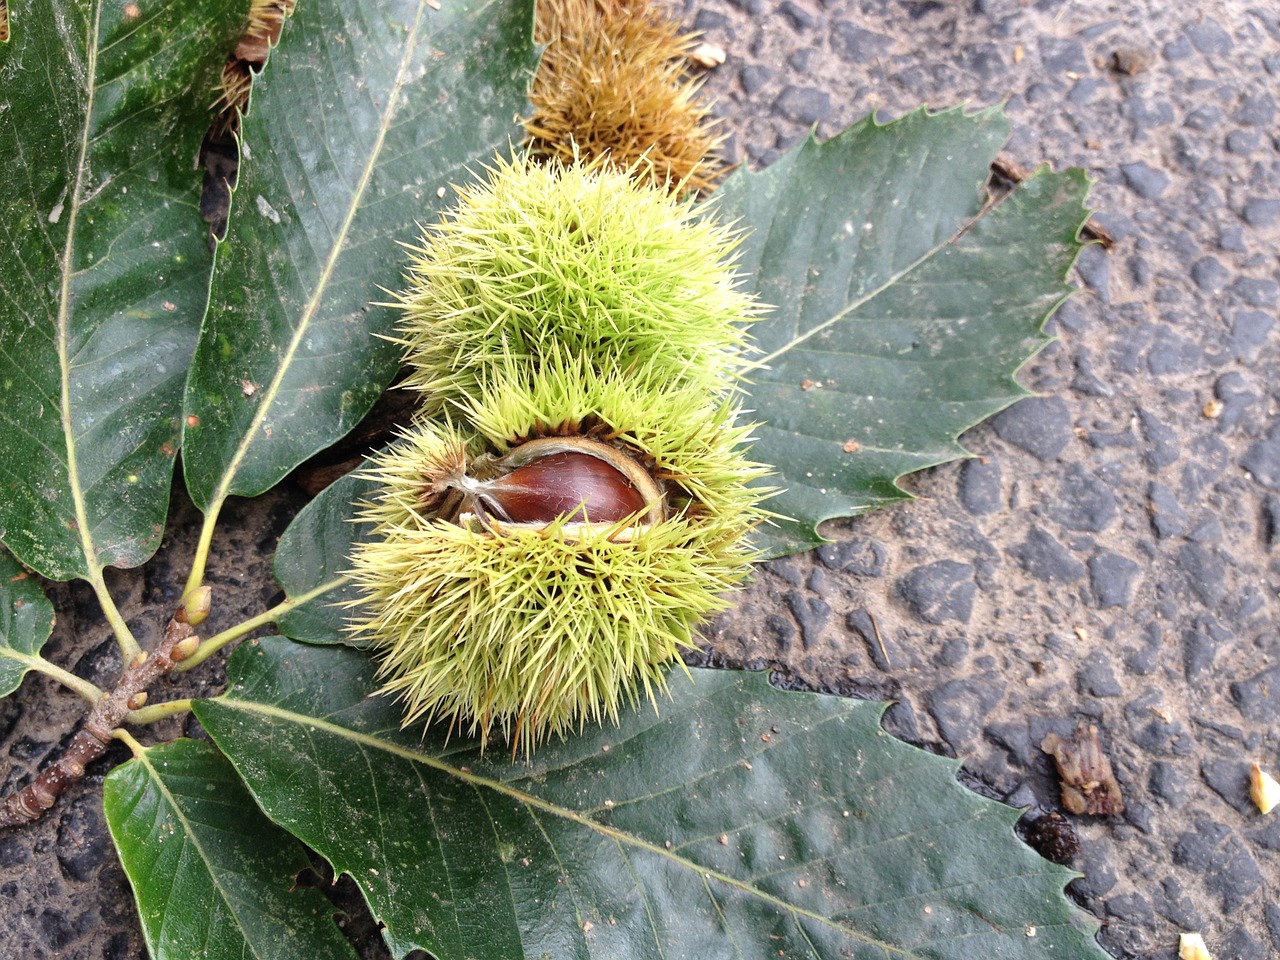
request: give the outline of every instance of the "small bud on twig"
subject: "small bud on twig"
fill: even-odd
[[[205,620],[210,612],[212,588],[208,584],[198,588],[183,598],[183,605],[178,616],[191,626],[197,626]]]
[[[173,668],[173,650],[186,641],[199,643],[186,619],[186,609],[180,606],[167,625],[163,639],[152,655],[142,651],[133,659],[113,690],[94,705],[80,730],[74,735],[63,756],[39,772],[33,781],[22,788],[0,799],[0,830],[37,820],[74,783],[82,778],[88,764],[102,755],[112,738],[112,733],[125,718],[128,711],[140,709],[147,701],[146,689]]]
[[[192,635],[178,642],[173,648],[170,657],[175,663],[184,661],[194,654],[200,643],[200,639],[197,635]]]

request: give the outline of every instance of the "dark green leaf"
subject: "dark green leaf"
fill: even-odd
[[[310,864],[298,842],[263,816],[226,760],[209,743],[182,740],[147,750],[145,755],[111,771],[103,787],[107,823],[136,896],[144,934],[152,960],[179,960],[260,957],[275,960],[354,960],[356,955],[333,922],[334,907],[315,889],[297,888],[295,880]]]
[[[530,765],[512,764],[501,746],[483,755],[466,739],[443,744],[440,731],[400,730],[396,705],[371,694],[373,664],[364,653],[340,647],[307,647],[274,637],[237,650],[230,663],[228,694],[196,705],[197,716],[227,754],[269,816],[355,878],[381,922],[394,955],[425,948],[441,960],[525,957],[672,957],[1063,958],[1103,960],[1092,919],[1065,901],[1061,886],[1076,874],[1041,859],[1012,834],[1018,812],[968,792],[953,779],[957,764],[908,747],[880,729],[882,705],[772,690],[761,675],[708,671],[672,676],[672,700],[625,716],[619,728],[598,728],[538,751]]]
[[[348,637],[343,628],[352,612],[338,605],[359,595],[354,582],[345,579],[352,543],[363,535],[369,525],[356,522],[357,504],[371,495],[377,485],[354,474],[348,474],[326,488],[298,514],[280,539],[274,561],[274,575],[288,598],[295,600],[308,596],[331,582],[335,584],[277,620],[279,629],[293,639],[316,643],[348,642]]]
[[[762,546],[773,556],[821,544],[816,525],[825,519],[856,514],[908,496],[894,482],[904,474],[965,455],[957,434],[1027,394],[1011,375],[1049,339],[1040,331],[1045,318],[1070,290],[1063,280],[1078,252],[1088,181],[1079,169],[1056,175],[1042,169],[997,204],[984,206],[989,165],[1007,135],[1008,123],[1001,111],[927,113],[921,110],[884,126],[869,118],[822,145],[810,139],[762,173],[741,171],[725,183],[711,209],[747,230],[742,266],[756,294],[777,308],[752,328],[765,365],[751,373],[749,406],[763,425],[752,456],[778,468],[777,484],[786,490],[768,505],[790,519],[762,531]]]
[[[0,537],[27,565],[52,578],[84,577],[108,564],[135,565],[150,556],[160,541],[178,441],[183,384],[207,301],[211,262],[197,205],[200,182],[192,166],[209,121],[219,71],[246,19],[248,0],[171,0],[137,6],[109,0],[17,0],[13,38],[0,52],[0,237],[5,266],[0,273]]]
[[[0,547],[0,697],[7,696],[19,687],[24,676],[32,668],[41,648],[50,635],[55,621],[54,610],[38,582],[27,573],[6,550]]]
[[[390,332],[394,311],[370,304],[399,286],[403,249],[448,200],[447,185],[471,178],[467,165],[509,145],[532,68],[532,0],[498,4],[472,0],[450,0],[435,11],[427,0],[313,0],[299,4],[256,91],[243,134],[247,147],[235,200],[239,216],[218,258],[211,307],[188,383],[184,457],[187,485],[199,506],[211,512],[230,494],[254,495],[270,487],[302,460],[342,436],[365,414],[395,372],[400,351],[374,334]]]

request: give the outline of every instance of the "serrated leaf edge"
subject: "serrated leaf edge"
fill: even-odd
[[[756,358],[743,365],[743,374],[749,374],[751,370],[765,368],[771,360],[789,351],[844,319],[863,305],[873,300],[889,287],[898,282],[947,247],[953,244],[977,223],[988,216],[1016,191],[1012,190],[999,197],[988,197],[979,211],[965,221],[946,238],[924,252],[916,259],[889,276],[878,286],[845,305],[841,311],[804,333],[795,335],[788,343],[769,354]],[[940,111],[931,112],[925,107],[920,107],[900,118],[883,123],[879,122],[874,112],[863,121],[869,129],[886,130],[922,115],[926,118],[933,118],[961,112],[965,119],[981,120],[1002,114],[999,107],[991,107],[963,115],[964,105]],[[855,132],[863,123],[856,123],[828,141],[818,142],[814,128],[791,153],[797,160],[805,150],[823,151],[830,144]],[[744,181],[763,174],[747,170],[742,174]]]
[[[837,929],[843,934],[889,952],[907,957],[914,956],[910,952],[832,922],[829,918],[791,904],[726,874],[698,865],[666,848],[590,819],[586,815],[513,788],[499,780],[478,775],[417,752],[335,724],[271,706],[236,701],[233,709],[283,720],[340,737],[368,748],[428,767],[478,789],[485,789],[504,796],[526,806],[574,823],[618,843],[660,856],[681,867],[736,888],[793,916],[803,917]],[[338,864],[333,864],[335,869],[344,869]],[[826,722],[838,719],[834,716]]]
[[[1085,248],[1094,241],[1082,242],[1081,236],[1091,212],[1085,203],[1093,179],[1076,167],[1056,175],[1048,163],[1043,163],[1028,177],[1000,197],[990,199],[945,240],[931,247],[928,251],[875,288],[844,307],[838,314],[765,356],[754,359],[743,368],[748,378],[751,370],[766,368],[769,362],[801,344],[813,335],[835,324],[953,244],[976,225],[989,217],[1000,207],[1038,178],[1051,175],[1079,177],[1086,187],[1081,196],[1079,219],[1074,236],[1078,246],[1063,274],[1063,293],[1040,317],[1036,332],[1041,341],[1008,375],[1010,395],[1001,399],[991,398],[991,409],[977,419],[960,427],[944,445],[949,455],[927,462],[890,478],[896,495],[878,497],[874,503],[853,511],[834,509],[815,518],[812,525],[802,524],[803,542],[784,543],[781,538],[770,536],[763,559],[771,559],[812,549],[830,541],[818,532],[818,526],[827,520],[857,517],[891,504],[916,499],[915,494],[900,485],[904,478],[934,467],[975,456],[958,441],[961,435],[1024,398],[1041,395],[1022,386],[1016,376],[1058,337],[1044,333],[1044,328],[1051,316],[1079,290],[1065,281]],[[831,140],[819,144],[812,132],[790,156],[798,156],[802,148],[822,149]],[[964,108],[960,107],[933,113],[922,107],[907,116],[923,113],[930,118]],[[877,128],[889,127],[907,117],[879,125],[873,115],[867,120]],[[999,108],[989,108],[969,116],[990,114]],[[744,182],[759,174],[743,171]],[[750,385],[745,391],[750,398]]]

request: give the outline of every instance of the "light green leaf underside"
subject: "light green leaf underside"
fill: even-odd
[[[54,610],[38,582],[25,571],[6,550],[0,547],[0,697],[5,697],[17,689],[39,655],[39,651],[50,635],[55,621]]]
[[[990,164],[1007,135],[1009,124],[1001,111],[926,113],[923,109],[881,126],[869,117],[823,145],[809,139],[762,173],[738,172],[725,183],[708,209],[746,230],[740,265],[750,288],[775,309],[752,328],[765,365],[751,372],[746,405],[763,423],[752,457],[775,465],[783,492],[768,505],[789,519],[761,531],[761,545],[771,556],[794,552],[822,543],[816,527],[824,519],[857,514],[908,496],[894,482],[904,474],[966,455],[955,439],[964,430],[1027,394],[1012,374],[1047,342],[1042,322],[1071,289],[1063,281],[1081,246],[1077,239],[1089,182],[1082,171],[1038,172],[996,205],[983,206]]]
[[[212,263],[197,206],[200,185],[193,162],[210,119],[218,74],[246,19],[248,0],[163,0],[138,6],[106,0],[14,0],[14,19],[22,26],[0,53],[0,246],[5,252],[0,278],[0,537],[25,563],[52,579],[84,577],[101,565],[138,565],[155,551],[161,537],[178,440],[183,384],[206,303]]]
[[[452,197],[448,184],[471,179],[470,166],[510,144],[533,66],[531,1],[451,0],[435,11],[427,0],[310,0],[299,4],[256,91],[242,134],[248,147],[234,201],[238,213],[227,242],[219,250],[212,302],[188,382],[184,458],[187,486],[201,508],[209,510],[230,494],[251,495],[267,489],[308,456],[344,435],[364,415],[396,371],[399,351],[374,334],[390,332],[395,316],[391,309],[372,305],[400,285],[403,249]]]
[[[109,828],[134,891],[151,960],[242,960],[249,957],[276,960],[355,960],[356,954],[333,922],[334,907],[316,890],[296,887],[296,877],[310,865],[298,842],[263,816],[230,765],[210,743],[181,740],[155,748],[110,772],[104,786],[104,805]]]
[[[511,764],[501,745],[483,755],[466,739],[443,744],[440,731],[400,730],[396,705],[371,694],[373,664],[363,653],[340,647],[307,647],[273,637],[235,651],[226,695],[195,704],[198,718],[230,758],[267,814],[358,882],[397,958],[418,947],[443,960],[462,958],[678,957],[957,958],[989,957],[1102,959],[1092,920],[1065,901],[1061,886],[1075,874],[1042,860],[1012,835],[1018,812],[981,798],[954,782],[955,764],[897,742],[878,726],[882,705],[772,690],[761,675],[706,671],[672,675],[672,700],[625,716],[619,728],[595,729],[538,751],[530,765]]]

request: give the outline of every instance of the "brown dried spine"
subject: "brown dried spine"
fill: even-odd
[[[697,99],[701,81],[688,76],[687,65],[700,47],[698,35],[684,33],[665,7],[650,0],[546,0],[537,4],[535,41],[547,45],[529,96],[534,113],[523,122],[535,155],[594,165],[609,165],[651,182],[656,187],[682,193],[711,191],[727,168],[714,157],[725,137],[709,107]]]

